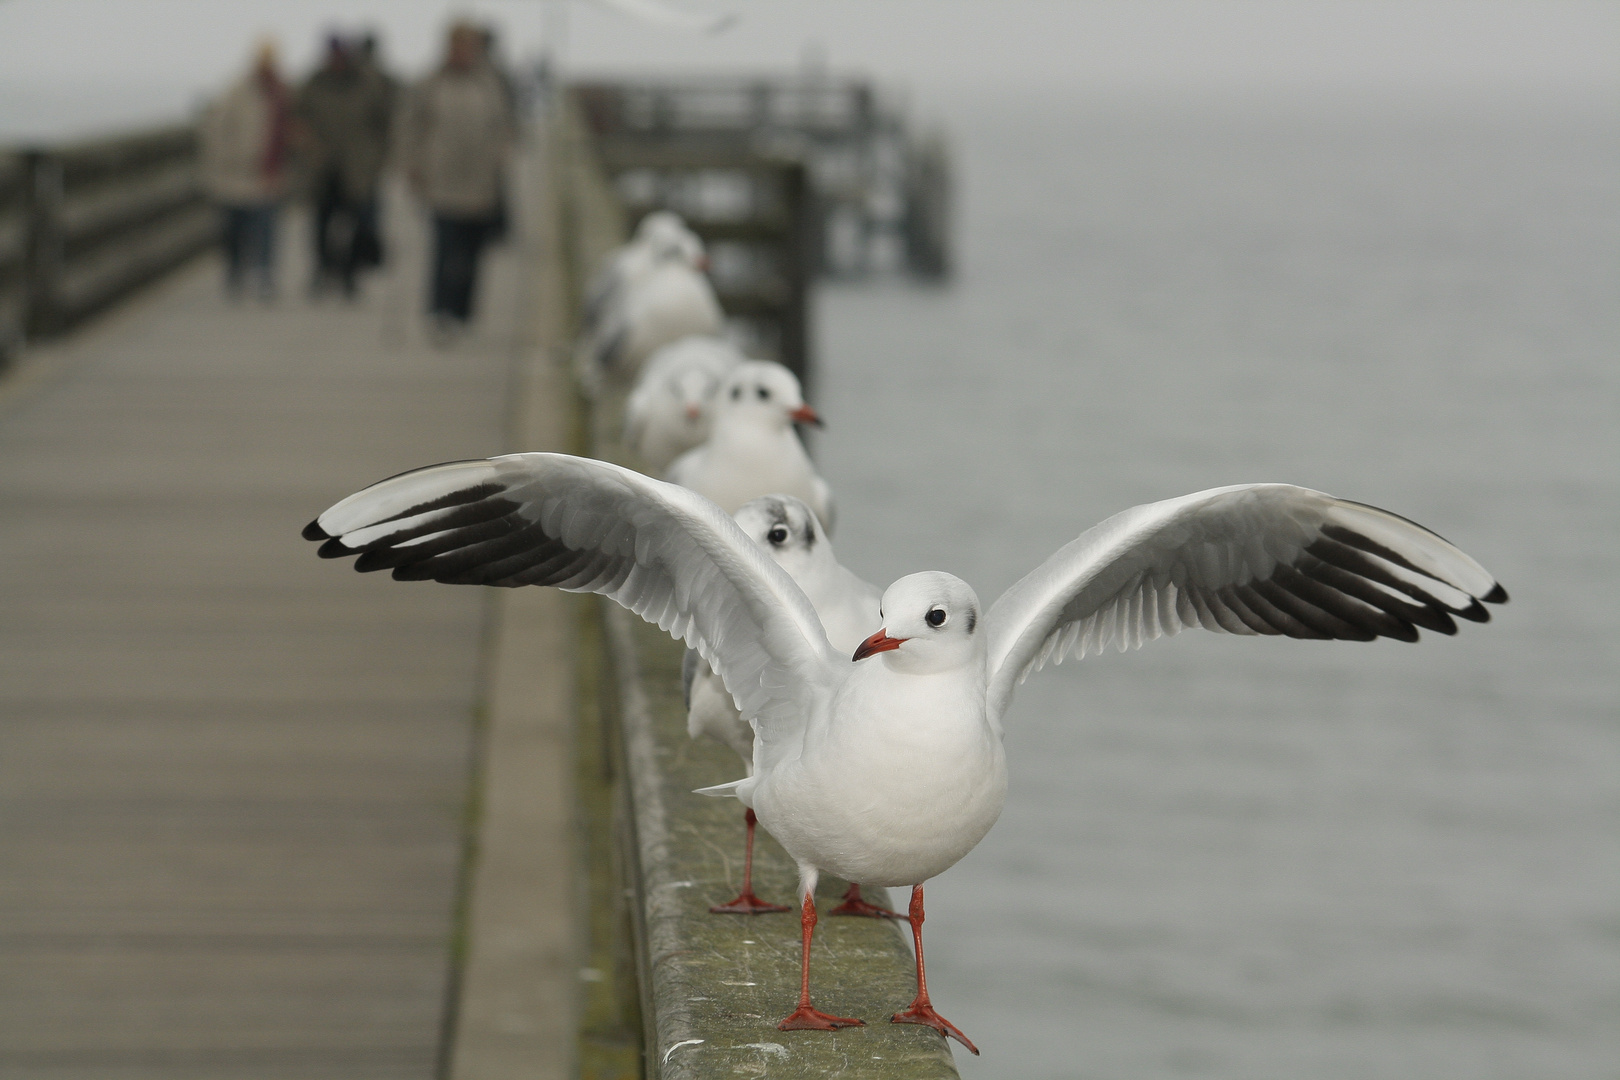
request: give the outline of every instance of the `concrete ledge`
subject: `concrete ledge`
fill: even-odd
[[[735,916],[710,914],[708,907],[734,897],[740,884],[744,839],[742,807],[737,802],[693,795],[692,789],[737,778],[741,767],[731,750],[708,740],[687,738],[679,672],[683,649],[660,631],[615,606],[607,612],[608,644],[620,687],[625,769],[631,801],[640,884],[639,909],[648,1077],[689,1078],[735,1075],[778,1077],[954,1077],[957,1073],[946,1041],[931,1029],[889,1023],[890,1016],[906,1007],[915,991],[912,955],[901,923],[888,920],[823,917],[817,929],[812,962],[812,991],[818,1008],[866,1020],[869,1026],[832,1032],[778,1032],[776,1022],[790,1011],[798,993],[800,938],[797,914]],[[763,899],[792,905],[798,875],[786,853],[761,830],[756,846],[755,885]],[[828,876],[817,889],[831,907],[848,884]]]
[[[737,802],[694,795],[693,789],[738,778],[743,770],[733,751],[713,741],[688,739],[680,669],[685,646],[609,601],[599,599],[617,703],[617,736],[622,858],[621,882],[633,899],[631,914],[647,1077],[684,1078],[723,1076],[893,1078],[957,1076],[949,1046],[933,1029],[889,1023],[915,996],[915,975],[908,931],[894,920],[822,918],[813,948],[812,989],[818,1008],[866,1020],[869,1026],[833,1032],[781,1032],[775,1026],[798,999],[800,928],[796,912],[756,916],[715,915],[707,909],[739,891],[744,853],[743,807]],[[575,159],[568,167],[576,233],[571,253],[577,278],[589,273],[624,235],[623,215],[613,213],[610,190],[592,161],[589,143],[577,136],[568,143]],[[624,387],[607,388],[591,403],[587,424],[591,456],[641,467],[620,441]],[[761,829],[756,843],[754,884],[762,898],[795,907],[797,871],[787,854]],[[833,904],[848,884],[828,875],[818,885],[818,896]]]

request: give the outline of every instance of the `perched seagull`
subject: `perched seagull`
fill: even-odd
[[[840,653],[852,651],[880,621],[880,590],[839,564],[815,514],[801,500],[785,495],[767,495],[748,502],[733,516],[740,528],[784,569],[809,599],[833,648]],[[742,717],[719,675],[694,652],[688,651],[683,669],[688,711],[688,732],[691,737],[710,736],[735,750],[752,776],[755,741],[752,725]],[[751,889],[751,867],[756,815],[750,807],[745,814],[746,840],[743,889],[735,900],[709,908],[714,913],[750,914],[790,910],[783,906],[762,902]],[[895,913],[864,900],[859,884],[851,883],[841,904],[829,914],[891,918]]]
[[[682,249],[671,247],[654,250],[652,264],[634,283],[627,283],[618,299],[605,313],[595,333],[589,356],[599,379],[601,372],[625,376],[633,375],[653,351],[690,335],[718,336],[723,327],[723,314],[710,282],[701,269],[691,264]]]
[[[662,347],[650,357],[624,404],[624,441],[648,467],[648,472],[661,473],[681,454],[705,442],[712,426],[714,402],[724,377],[746,358],[736,346],[722,338],[693,336]]]
[[[512,586],[539,584],[604,594],[684,641],[717,671],[756,730],[753,775],[701,793],[735,796],[754,812],[799,865],[801,902],[801,988],[797,1006],[778,1028],[825,1030],[864,1023],[814,1010],[808,993],[815,885],[821,871],[877,886],[913,885],[909,914],[916,947],[917,995],[891,1022],[925,1024],[978,1050],[930,1005],[922,945],[923,885],[972,849],[999,817],[1007,787],[1001,723],[1017,683],[1054,657],[1129,648],[1192,626],[1234,634],[1358,640],[1417,640],[1419,628],[1455,634],[1458,619],[1489,621],[1484,603],[1505,603],[1508,594],[1480,564],[1434,533],[1387,511],[1286,484],[1222,487],[1127,510],[1086,531],[1012,586],[986,613],[968,584],[943,572],[914,573],[891,584],[882,598],[882,625],[847,658],[833,649],[812,604],[790,576],[713,503],[695,493],[607,463],[553,454],[522,454],[429,467],[384,481],[335,504],[304,529],[326,558],[358,554],[356,570],[391,569],[397,579]]]
[[[823,424],[816,412],[804,402],[798,379],[785,366],[769,361],[748,361],[736,366],[724,380],[715,403],[713,426],[706,442],[676,459],[668,470],[667,480],[707,496],[728,513],[734,513],[747,501],[768,493],[791,494],[808,504],[830,534],[835,522],[830,488],[815,470],[793,425],[797,423]]]
[[[656,210],[642,217],[630,242],[615,251],[590,284],[583,305],[582,322],[588,333],[600,326],[625,293],[639,283],[661,259],[675,258],[700,271],[707,269],[707,256],[701,239],[689,229],[679,215],[667,210]]]

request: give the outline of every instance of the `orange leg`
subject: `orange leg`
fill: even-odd
[[[972,1042],[958,1029],[938,1014],[931,1005],[926,984],[925,966],[922,942],[922,925],[924,921],[923,885],[914,885],[909,910],[909,917],[914,937],[916,957],[918,991],[913,1003],[905,1012],[895,1014],[890,1022],[919,1024],[932,1027],[944,1036],[953,1037],[976,1056],[980,1053]]]
[[[828,912],[833,916],[855,916],[879,918],[902,918],[899,914],[886,908],[878,906],[866,900],[862,895],[861,886],[857,883],[851,883],[843,898],[843,902]]]
[[[790,907],[763,902],[752,891],[751,880],[752,858],[757,818],[753,809],[748,808],[745,815],[746,827],[745,867],[742,890],[738,897],[728,903],[712,906],[709,910],[714,913],[754,914],[790,911]]]
[[[796,1010],[777,1024],[779,1030],[833,1030],[849,1026],[864,1026],[864,1022],[858,1019],[833,1016],[814,1009],[810,1003],[809,986],[809,970],[811,942],[817,919],[813,898],[807,891],[802,898],[801,925],[802,929],[801,990]]]

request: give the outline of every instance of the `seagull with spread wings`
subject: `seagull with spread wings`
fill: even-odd
[[[356,556],[357,571],[391,570],[395,579],[506,586],[545,585],[605,595],[689,644],[717,672],[756,731],[755,773],[702,793],[738,797],[798,863],[801,901],[801,984],[798,1005],[777,1027],[828,1030],[864,1022],[821,1012],[810,1005],[809,974],[816,880],[823,871],[876,886],[913,886],[909,911],[916,948],[917,995],[891,1022],[924,1024],[979,1051],[930,1004],[922,945],[923,884],[960,860],[991,828],[1003,808],[1007,776],[1001,725],[1017,684],[1052,659],[1134,647],[1192,626],[1231,634],[1343,640],[1418,639],[1420,629],[1455,634],[1458,620],[1489,621],[1484,603],[1505,603],[1507,592],[1479,563],[1433,532],[1388,511],[1287,484],[1253,484],[1218,488],[1125,510],[1081,534],[1008,589],[987,611],[964,580],[939,572],[914,573],[891,584],[881,599],[881,625],[848,657],[833,649],[813,606],[791,577],[707,497],[610,464],[565,455],[532,453],[432,466],[382,481],[335,504],[304,529],[326,558]]]

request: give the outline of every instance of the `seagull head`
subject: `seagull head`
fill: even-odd
[[[743,505],[734,516],[740,527],[797,581],[802,581],[804,575],[832,557],[830,546],[815,514],[808,505],[792,495],[774,494],[757,498]]]
[[[674,220],[648,230],[643,241],[649,248],[656,262],[677,262],[702,273],[708,269],[709,260],[702,240],[678,219],[670,215]],[[641,239],[641,229],[637,236]]]
[[[687,229],[683,219],[672,211],[660,209],[649,212],[640,219],[635,232],[634,241],[640,243],[652,242],[659,237],[681,232]]]
[[[728,375],[722,385],[717,404],[717,416],[723,416],[731,423],[750,423],[773,427],[786,428],[795,423],[809,423],[820,427],[822,423],[816,412],[804,402],[798,379],[785,367],[775,362],[754,360],[738,364]]]
[[[909,674],[928,674],[955,668],[969,662],[980,647],[978,596],[966,582],[948,573],[933,571],[909,575],[892,583],[881,598],[882,628],[862,642],[851,659],[856,663],[879,653],[887,654],[883,659],[891,668]]]
[[[689,425],[696,425],[704,416],[718,389],[719,381],[712,372],[694,366],[682,369],[673,375],[668,383],[671,396],[680,404],[685,422]]]

